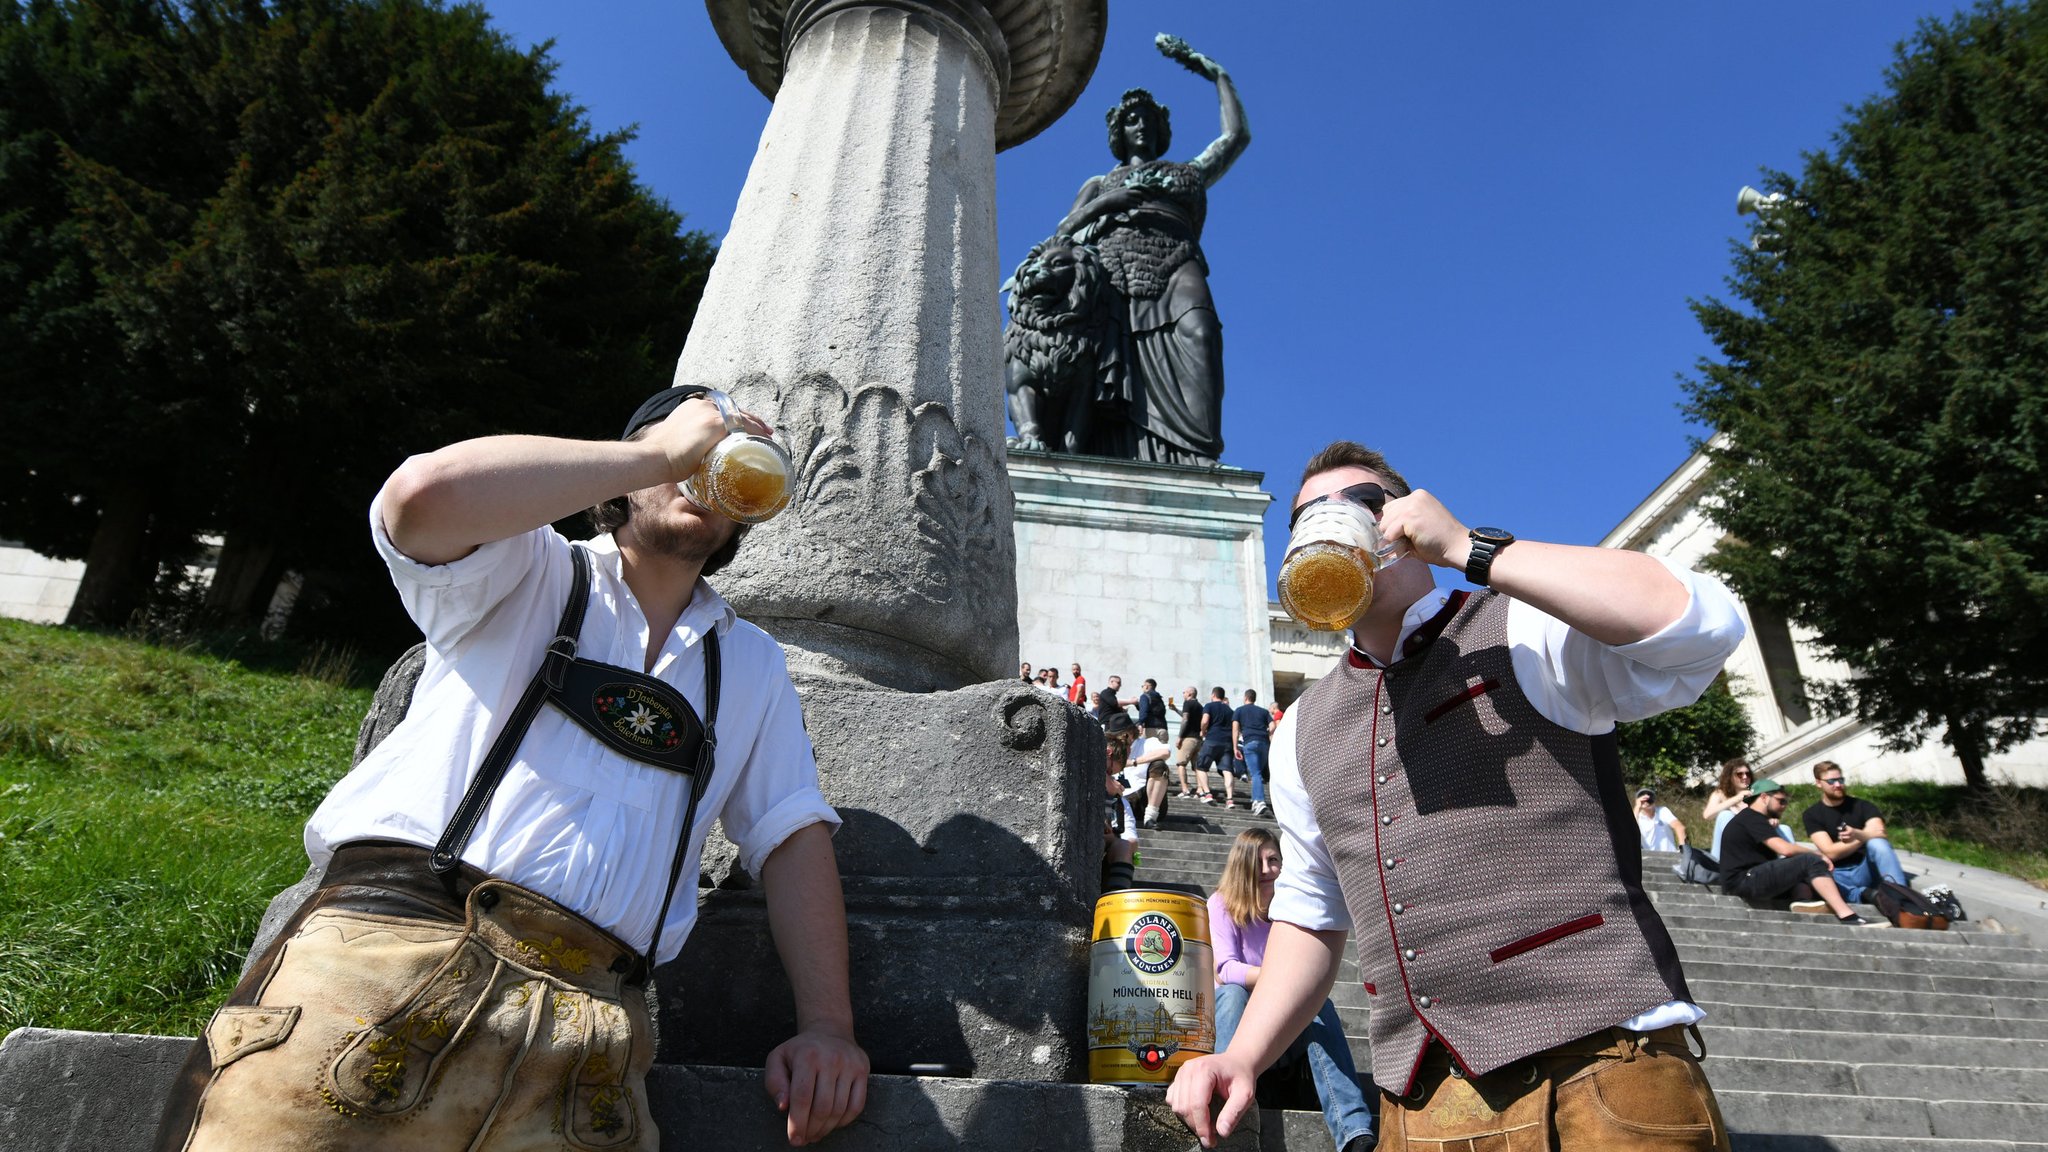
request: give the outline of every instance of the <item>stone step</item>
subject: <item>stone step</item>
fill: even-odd
[[[1772,984],[1762,979],[1728,981],[1702,978],[1688,971],[1688,986],[1699,1002],[1715,1001],[1730,1003],[1757,1002],[1775,1006],[1795,1004],[1801,1008],[1875,1013],[1987,1017],[2005,1020],[2036,1022],[2040,1033],[2048,1036],[2048,1003],[2036,998],[1972,995],[1953,991],[1931,992],[1890,991],[1879,995],[1862,988],[1821,984],[1799,987]]]
[[[2048,1069],[2048,1038],[2041,1038],[2039,1032],[2020,1038],[1974,1037],[1949,1033],[1914,1035],[1888,1032],[1863,1032],[1850,1029],[1800,1027],[1788,1022],[1736,1023],[1729,1014],[1712,1010],[1700,1026],[1711,1061],[1724,1057],[1847,1062],[1852,1064],[1945,1065],[1962,1068]]]
[[[1871,1137],[1768,1133],[1749,1133],[1734,1131],[1731,1135],[1731,1152],[2048,1152],[2048,1144],[1997,1140],[1953,1140],[1928,1137]]]
[[[1866,1064],[1820,1060],[1757,1058],[1718,1059],[1711,1056],[1705,1066],[1716,1090],[1793,1091],[1803,1094],[1853,1095],[1931,1100],[1978,1100],[2048,1105],[2048,1069],[2034,1068],[1958,1067],[1950,1065]]]
[[[2039,963],[2043,954],[2031,945],[2006,943],[2020,938],[1992,933],[1908,931],[1888,927],[1847,927],[1812,916],[1801,921],[1765,922],[1692,915],[1664,915],[1660,917],[1681,947],[1688,943],[1751,946],[1778,949],[1795,948],[1833,953],[1939,956],[1958,960],[2001,961],[2023,964]]]
[[[1800,947],[1798,943],[1774,939],[1760,941],[1708,932],[1672,932],[1684,962],[1748,963],[1753,959],[1758,966],[1780,967],[1793,965],[1826,970],[1918,973],[1999,979],[2048,980],[2048,956],[2032,951],[2035,962],[2004,959],[1975,960],[1966,957],[1991,954],[1961,950],[1927,950],[1926,946],[1883,946],[1875,939],[1858,949],[1845,949],[1828,940],[1828,948]],[[1921,934],[1887,933],[1887,940]]]
[[[1686,975],[1695,988],[1706,981],[1729,981],[1786,989],[1800,989],[1798,996],[1803,999],[1810,988],[1829,987],[1858,990],[1868,996],[1879,996],[1878,1004],[1889,1006],[1881,995],[1897,992],[1944,993],[2002,997],[2048,998],[2048,973],[2037,979],[1985,977],[1932,972],[1850,969],[1831,961],[1826,965],[1776,966],[1750,963],[1745,960],[1719,961],[1700,959],[1681,953]],[[1810,953],[1794,953],[1790,955],[1810,959]],[[1929,963],[1929,968],[1947,968]]]
[[[2016,1141],[2048,1130],[2048,1105],[1980,1101],[1943,1101],[1732,1090],[1715,1092],[1730,1130],[1822,1135]]]
[[[1703,997],[1695,1001],[1721,1024],[1739,1027],[1780,1027],[1818,1031],[1859,1032],[1875,1035],[1889,1035],[2029,1039],[2048,1035],[2040,1020],[2016,1020],[1952,1014],[1919,1014],[1863,1010],[1846,1010],[1795,1005],[1715,1002]]]

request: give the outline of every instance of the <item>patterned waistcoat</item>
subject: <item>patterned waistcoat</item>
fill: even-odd
[[[1506,642],[1507,599],[1484,591],[1447,607],[1448,623],[1429,647],[1383,671],[1343,661],[1296,702],[1294,718],[1298,765],[1338,874],[1356,934],[1361,978],[1369,995],[1373,1075],[1382,1089],[1405,1095],[1430,1038],[1437,1038],[1466,1072],[1477,1075],[1613,1025],[1670,1000],[1690,1000],[1672,940],[1641,887],[1641,850],[1611,734],[1588,738],[1544,719],[1518,687]]]

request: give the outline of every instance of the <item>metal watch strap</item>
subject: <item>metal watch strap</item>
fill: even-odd
[[[458,867],[464,850],[536,714],[547,697],[551,680],[558,685],[566,663],[574,659],[588,598],[589,562],[585,549],[572,542],[572,588],[554,639],[549,643],[540,666],[478,768],[460,804],[430,856],[429,869],[438,876],[450,876]]]

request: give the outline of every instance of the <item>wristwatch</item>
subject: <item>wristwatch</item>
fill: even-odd
[[[1468,581],[1480,587],[1489,587],[1491,565],[1498,552],[1514,543],[1516,539],[1513,534],[1503,529],[1492,527],[1476,527],[1469,530],[1471,545],[1464,573]]]

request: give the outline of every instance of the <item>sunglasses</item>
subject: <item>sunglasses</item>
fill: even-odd
[[[1819,782],[1826,785],[1841,785],[1845,783],[1845,777],[1833,777],[1831,778],[1822,778]]]
[[[1371,482],[1361,482],[1312,499],[1296,507],[1287,522],[1290,533],[1303,514],[1317,505],[1333,499],[1362,506],[1377,517],[1390,497],[1379,484]]]

